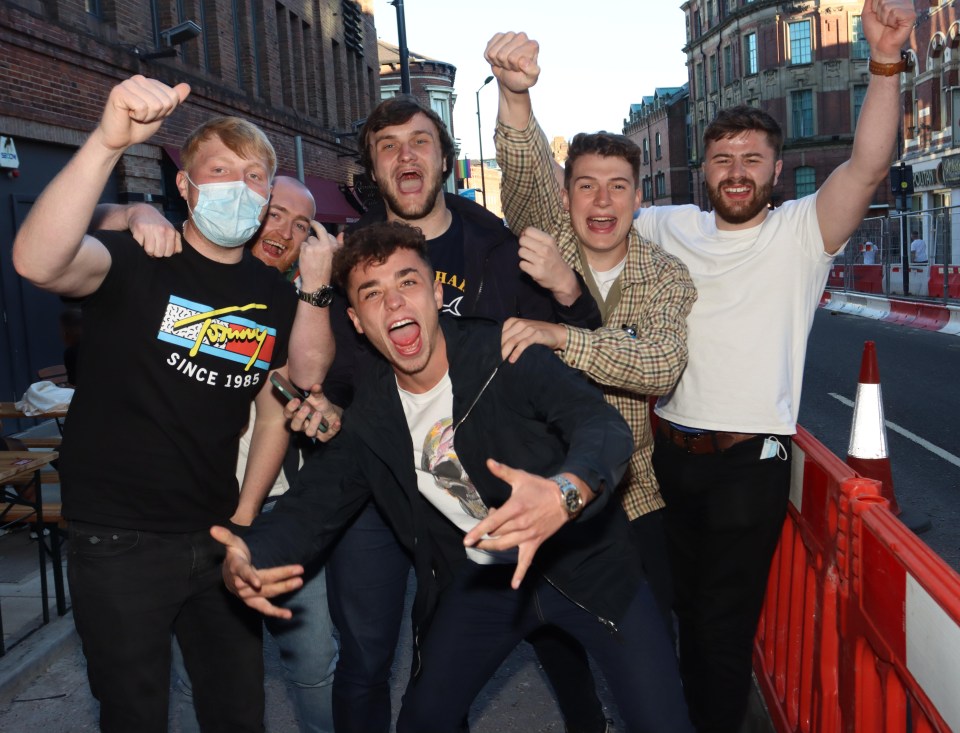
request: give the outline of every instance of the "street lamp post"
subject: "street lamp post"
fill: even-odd
[[[484,165],[482,146],[482,135],[481,120],[479,102],[479,94],[482,89],[494,79],[494,75],[490,75],[485,80],[481,86],[476,92],[476,104],[478,123],[478,132],[480,159],[481,180],[483,207],[487,208],[485,184]]]
[[[405,25],[404,0],[390,0],[389,4],[393,5],[396,9],[398,32],[398,43],[399,61],[401,76],[401,94],[411,94],[411,87],[409,67],[409,56],[406,37]]]

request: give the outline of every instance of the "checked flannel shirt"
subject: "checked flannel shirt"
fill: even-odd
[[[667,394],[677,382],[687,360],[686,318],[697,296],[686,266],[652,242],[641,239],[632,225],[629,232],[627,260],[621,276],[621,299],[608,316],[604,326],[594,331],[567,326],[567,347],[559,354],[569,366],[580,370],[601,387],[608,402],[619,410],[633,431],[634,449],[627,472],[619,487],[623,506],[630,520],[665,506],[651,464],[653,442],[647,396]],[[561,189],[554,173],[554,161],[547,139],[532,115],[526,130],[517,130],[498,122],[495,138],[498,162],[502,170],[501,199],[509,227],[518,235],[529,225],[553,235],[564,261],[582,275],[586,266],[570,218],[562,206]]]

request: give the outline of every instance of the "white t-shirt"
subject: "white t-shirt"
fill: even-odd
[[[816,193],[770,211],[761,224],[746,230],[730,231],[717,230],[714,212],[702,212],[696,205],[643,208],[635,224],[641,236],[660,244],[666,251],[680,258],[687,265],[699,295],[688,318],[688,363],[674,391],[658,402],[657,415],[677,424],[692,428],[749,433],[793,434],[796,430],[807,338],[834,257],[825,253],[816,213]]]
[[[593,267],[588,265],[591,274],[604,300],[606,299],[613,284],[623,271],[626,261],[626,256],[613,268],[606,271],[596,271]]]
[[[910,250],[913,262],[918,264],[922,264],[928,261],[927,245],[923,239],[919,238],[913,240],[910,245]]]
[[[428,501],[465,534],[487,516],[488,510],[459,460],[454,447],[454,431],[452,423],[452,411],[453,395],[451,382],[447,373],[438,384],[426,393],[413,394],[397,386],[414,448],[414,459],[419,491]],[[466,547],[467,556],[478,564],[517,563],[517,550],[494,552]]]

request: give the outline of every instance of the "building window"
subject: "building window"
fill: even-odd
[[[99,19],[102,19],[102,10],[100,0],[85,0],[84,4],[85,6],[85,11],[89,14]]]
[[[711,92],[719,92],[719,75],[717,54],[710,55],[710,78]]]
[[[813,91],[808,89],[791,92],[791,106],[792,136],[796,138],[809,137],[814,134],[813,118]]]
[[[743,71],[744,75],[754,75],[758,73],[758,60],[757,33],[749,33],[744,36],[743,64],[744,68]]]
[[[707,6],[708,12],[708,27],[712,27],[714,25],[716,18],[716,4],[715,0],[708,0]]]
[[[697,96],[702,97],[706,95],[707,91],[705,86],[704,67],[703,62],[698,62],[696,65],[696,88],[695,92]]]
[[[851,59],[869,59],[869,45],[863,33],[861,15],[852,16],[851,45]]]
[[[867,92],[867,84],[859,84],[853,86],[853,128],[855,129],[858,122],[863,103]]]
[[[732,46],[728,44],[723,48],[723,58],[724,62],[723,66],[724,72],[724,84],[730,84],[734,79],[733,61],[732,50]]]
[[[441,118],[446,126],[448,131],[451,129],[451,101],[452,88],[436,88],[434,87],[429,89],[431,109]]]
[[[652,200],[652,183],[649,175],[642,180],[642,196],[643,200],[648,201]]]
[[[807,20],[789,23],[789,41],[790,45],[789,52],[790,63],[793,65],[811,63],[811,47],[810,22]]]
[[[815,193],[816,189],[816,185],[815,168],[807,166],[803,166],[795,169],[795,194],[796,198],[801,198]]]
[[[642,142],[642,151],[643,163],[645,164],[649,163],[649,139],[644,138]]]
[[[659,199],[666,196],[665,174],[662,172],[658,172],[655,178],[655,189],[656,195]]]
[[[657,160],[660,160],[662,157],[662,144],[661,133],[657,132],[655,136],[655,155]]]

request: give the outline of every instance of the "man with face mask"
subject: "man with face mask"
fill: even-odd
[[[196,130],[184,145],[177,185],[191,212],[183,228],[182,252],[176,257],[152,258],[125,232],[83,233],[110,173],[128,147],[148,140],[189,94],[189,89],[135,76],[112,89],[99,126],[37,201],[13,244],[16,271],[39,287],[60,294],[84,298],[85,335],[79,357],[85,377],[84,389],[70,407],[61,456],[63,508],[70,532],[69,582],[92,692],[100,702],[102,731],[167,731],[171,631],[179,639],[193,683],[197,713],[204,730],[263,731],[261,623],[219,586],[219,567],[223,554],[206,534],[210,523],[249,523],[260,504],[285,452],[288,438],[280,402],[271,394],[268,373],[286,364],[288,341],[298,300],[284,278],[255,260],[242,246],[260,227],[276,165],[276,154],[263,132],[238,118],[214,118]],[[251,452],[239,502],[235,473],[238,438],[247,421],[251,399],[258,405]],[[109,436],[109,461],[104,455],[104,437]]]

